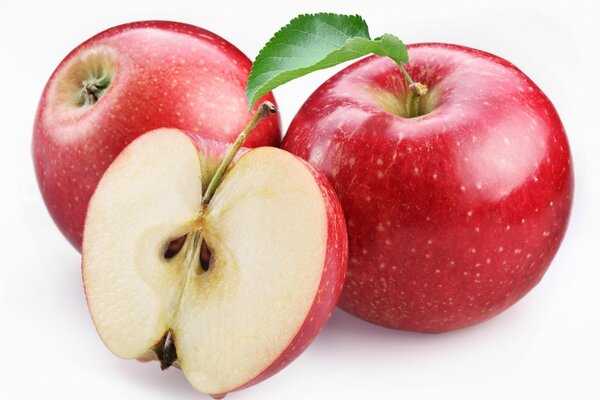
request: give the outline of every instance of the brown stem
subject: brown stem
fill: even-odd
[[[419,101],[421,97],[425,95],[428,91],[427,86],[419,82],[414,82],[402,64],[398,64],[400,69],[406,80],[408,84],[409,90],[407,94],[407,117],[411,118],[419,116]]]
[[[233,159],[247,138],[259,123],[268,116],[277,112],[277,108],[269,101],[262,102],[250,121],[238,136],[230,148],[213,176],[203,197],[203,202],[205,205],[209,203],[222,179],[225,172],[231,163]]]
[[[418,82],[414,82],[409,85],[409,90],[407,94],[407,117],[412,118],[416,117],[420,115],[419,110],[419,104],[421,97],[425,95],[428,91],[427,86]]]

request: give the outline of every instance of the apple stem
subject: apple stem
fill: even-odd
[[[402,64],[398,63],[400,69],[410,87],[410,85],[414,84],[414,82]]]
[[[203,198],[203,204],[206,205],[210,202],[226,171],[235,156],[247,138],[260,122],[268,116],[277,112],[277,108],[270,102],[264,101],[258,108],[249,122],[238,136],[219,165],[208,186]]]
[[[426,85],[419,82],[414,82],[402,64],[398,64],[400,69],[406,80],[408,84],[409,90],[407,94],[407,118],[413,118],[419,116],[419,102],[421,97],[428,93],[428,88]]]

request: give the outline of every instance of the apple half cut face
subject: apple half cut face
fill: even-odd
[[[83,245],[83,278],[89,309],[98,332],[106,346],[117,356],[128,359],[156,359],[180,367],[191,384],[199,391],[219,395],[257,383],[283,368],[305,349],[329,318],[341,291],[347,260],[346,228],[340,205],[326,179],[304,161],[280,149],[267,147],[245,151],[229,169],[209,204],[203,206],[202,193],[228,146],[172,129],[160,129],[141,136],[124,150],[107,170],[92,198],[86,220]]]

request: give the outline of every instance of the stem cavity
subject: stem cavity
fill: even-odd
[[[398,64],[400,69],[406,80],[409,89],[407,93],[406,101],[407,117],[410,118],[418,117],[420,115],[419,108],[419,102],[422,96],[426,95],[428,91],[428,87],[426,85],[419,82],[414,82],[407,72],[402,64]]]

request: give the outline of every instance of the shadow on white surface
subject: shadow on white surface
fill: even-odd
[[[61,292],[63,300],[62,302],[63,312],[69,315],[71,319],[76,320],[78,324],[91,324],[91,318],[88,311],[82,279],[80,262],[73,263],[72,257],[79,261],[79,255],[73,256],[64,256],[65,264],[57,272],[58,276],[57,281],[56,290]]]
[[[448,335],[454,335],[457,333],[451,333],[442,335],[438,334],[429,334],[397,330],[376,325],[354,316],[337,307],[330,320],[322,332],[320,338],[320,342],[325,345],[330,346],[334,346],[341,341],[355,343],[363,341],[370,347],[374,344],[378,347],[387,348],[390,344],[399,345],[413,345],[416,343],[424,343],[433,341],[437,341]]]
[[[538,328],[543,323],[532,308],[533,301],[522,301],[502,314],[480,324],[450,332],[439,334],[422,333],[403,331],[378,326],[355,317],[338,308],[313,345],[314,350],[326,357],[357,364],[372,368],[380,368],[383,363],[395,368],[415,370],[420,369],[425,373],[440,363],[449,363],[457,372],[470,363],[496,368],[510,367],[511,362],[503,366],[499,364],[491,366],[490,351],[503,349],[507,352],[519,349],[520,358],[525,356]],[[526,332],[530,332],[530,336],[526,337]],[[513,358],[514,364],[519,362]]]
[[[132,360],[120,360],[115,358],[115,362],[113,366],[113,371],[122,376],[132,385],[142,388],[147,391],[164,398],[177,399],[211,399],[209,396],[198,392],[188,383],[183,373],[179,370],[175,368],[171,368],[165,371],[161,371],[158,362],[151,362],[143,363]]]

